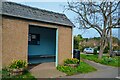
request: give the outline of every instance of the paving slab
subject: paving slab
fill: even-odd
[[[66,76],[66,74],[57,70],[55,66],[55,63],[54,62],[50,62],[48,63],[44,63],[36,65],[33,65],[29,66],[29,70],[35,78],[55,78],[63,76]]]

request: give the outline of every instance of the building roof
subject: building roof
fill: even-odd
[[[2,7],[2,15],[6,15],[11,16],[23,18],[27,19],[40,21],[50,23],[58,24],[68,26],[72,26],[70,27],[74,26],[71,21],[67,18],[65,14],[57,13],[50,11],[40,9],[28,6],[25,5],[12,2],[3,2]]]

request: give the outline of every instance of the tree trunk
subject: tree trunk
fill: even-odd
[[[113,56],[112,51],[112,30],[110,30],[110,43],[109,41],[110,45],[110,47],[109,54],[111,58]]]
[[[98,59],[101,59],[103,54],[104,48],[102,44],[100,47],[100,49]]]
[[[107,44],[106,42],[108,41],[104,40],[104,37],[101,37],[100,45],[100,49],[98,59],[101,59],[103,55],[104,50]]]
[[[104,35],[102,35],[100,42],[100,49],[98,59],[101,59],[105,48],[106,46],[106,40],[104,39]]]
[[[109,52],[110,56],[111,58],[113,56],[112,51],[112,28],[110,28],[110,54]],[[112,24],[112,15],[110,15],[110,27]],[[110,7],[109,11],[110,10],[111,13],[111,6]],[[110,5],[112,5],[111,1],[110,4]]]

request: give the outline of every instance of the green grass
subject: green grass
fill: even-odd
[[[65,66],[61,65],[57,66],[57,68],[58,70],[63,72],[67,74],[67,75],[71,75],[79,73],[86,73],[94,71],[95,71],[97,70],[88,64],[84,62],[80,62],[79,66],[75,68],[73,68],[69,66]]]
[[[24,70],[26,71],[21,75],[14,76],[10,76],[8,71],[5,69],[3,69],[2,72],[2,80],[38,80],[33,76],[32,76],[30,72],[28,70]]]
[[[98,55],[91,55],[81,54],[81,56],[80,54],[81,58],[93,61],[99,63],[106,65],[117,67],[120,67],[119,62],[120,56],[116,56],[111,58],[112,57],[103,56],[102,59],[98,59]]]

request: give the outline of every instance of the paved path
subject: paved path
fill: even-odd
[[[61,72],[56,69],[55,64],[54,62],[49,62],[51,63],[43,63],[38,65],[34,65],[29,67],[30,68],[30,72],[31,72],[34,77],[35,75],[35,78],[54,78],[62,76],[66,76],[66,74]]]
[[[92,62],[94,61],[84,60],[85,62],[94,67],[98,70],[97,71],[88,73],[86,74],[80,74],[69,76],[65,76],[60,78],[114,78],[118,77],[118,68],[116,67],[114,67],[102,65],[98,63]],[[120,70],[120,69],[119,68],[119,70]]]

